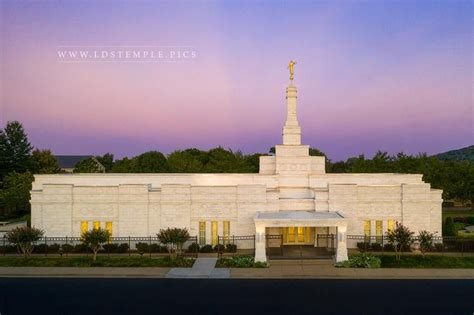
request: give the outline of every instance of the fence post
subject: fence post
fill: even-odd
[[[151,259],[151,251],[152,253],[151,248],[151,236],[149,236],[149,256]]]
[[[253,237],[253,241],[254,245],[253,247],[254,255],[253,255],[255,259],[256,251],[256,236],[254,233]]]
[[[45,256],[47,256],[47,250],[48,252],[47,247],[47,236],[44,237],[45,251]]]
[[[131,253],[131,240],[129,235],[128,240],[128,246],[129,244],[128,249],[128,254],[130,257]]]
[[[66,249],[66,257],[68,257],[68,249],[67,251],[68,245],[67,247],[68,243],[68,238],[66,235],[65,239]]]
[[[236,250],[235,243],[235,235],[233,235],[232,238],[232,256],[234,259]]]

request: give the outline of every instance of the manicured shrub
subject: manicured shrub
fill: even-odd
[[[466,224],[467,222],[467,217],[463,216],[458,216],[456,217],[452,217],[454,223],[462,223]]]
[[[74,246],[70,244],[62,244],[61,247],[61,251],[62,249],[63,253],[68,253],[73,252],[74,248]]]
[[[188,250],[187,251],[191,253],[194,253],[199,252],[200,247],[198,243],[194,242],[192,243],[188,246]]]
[[[338,264],[337,266],[339,267],[352,268],[380,268],[381,264],[381,261],[379,257],[374,256],[371,254],[362,253],[350,257],[349,260],[343,262]]]
[[[235,244],[227,244],[226,247],[226,251],[229,252],[233,253],[237,252],[237,245]]]
[[[47,252],[48,245],[46,244],[42,243],[40,244],[34,245],[34,252],[37,253],[43,253]]]
[[[128,252],[129,248],[129,247],[128,243],[122,243],[118,245],[117,249],[117,253],[124,253]]]
[[[365,251],[369,249],[370,249],[370,243],[366,242],[358,242],[357,244],[357,248],[361,251]]]
[[[104,251],[104,252],[111,253],[115,253],[117,252],[118,244],[111,243],[109,244],[104,244],[102,247]]]
[[[48,249],[48,253],[59,253],[60,245],[56,243],[49,245]]]
[[[393,251],[391,252],[395,251],[394,246],[392,244],[388,243],[384,245],[383,248],[384,251]]]
[[[261,268],[263,267],[267,267],[267,264],[265,263],[258,262],[254,262],[254,258],[249,256],[236,256],[234,257],[225,257],[218,260],[218,266],[222,267],[235,268],[248,268],[257,267]]]
[[[200,252],[203,253],[209,253],[213,252],[213,248],[212,245],[207,244],[205,245],[200,248]]]
[[[455,236],[457,235],[457,231],[455,228],[453,220],[451,217],[447,217],[442,227],[442,230],[443,236]]]
[[[444,249],[444,245],[441,243],[435,243],[434,246],[435,251],[440,252],[442,252]]]
[[[85,253],[89,252],[89,247],[87,245],[80,243],[81,244],[76,244],[74,247],[74,252],[77,253]]]
[[[19,253],[19,248],[17,246],[11,245],[6,245],[4,246],[0,246],[0,253]]]
[[[226,247],[222,244],[218,244],[214,246],[214,251],[217,252],[224,252],[225,248]]]
[[[159,253],[163,252],[162,247],[162,246],[158,244],[156,243],[153,243],[149,244],[149,250],[153,253]],[[165,248],[163,245],[164,249],[164,252],[167,252],[166,246]]]
[[[382,245],[379,243],[375,242],[375,243],[370,244],[370,249],[374,251],[381,251],[382,249]]]
[[[148,243],[140,242],[135,245],[136,249],[140,255],[143,255],[144,253],[148,253],[150,250],[149,244]]]
[[[474,216],[468,216],[466,222],[467,220],[467,224],[470,225],[474,225]]]

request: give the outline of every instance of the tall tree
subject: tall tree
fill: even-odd
[[[9,121],[3,130],[0,130],[0,182],[4,176],[10,172],[26,172],[31,166],[31,156],[32,147],[28,139],[28,137],[22,125],[17,121]]]
[[[134,168],[133,172],[140,173],[164,173],[169,171],[169,167],[165,156],[161,152],[155,151],[151,151],[142,154],[134,158],[135,162],[134,164]]]
[[[104,166],[105,170],[105,172],[111,172],[112,169],[114,164],[114,155],[110,153],[107,153],[102,156],[96,156],[95,158]]]
[[[111,172],[114,173],[129,173],[133,172],[135,168],[134,163],[135,165],[135,160],[133,159],[129,159],[128,157],[124,157],[124,158],[120,160],[116,160],[113,165],[112,168]]]
[[[50,174],[59,173],[60,171],[59,165],[57,160],[52,154],[50,150],[43,150],[35,149],[32,153],[31,159],[32,159],[31,167],[31,171],[36,174]]]
[[[197,149],[188,149],[183,151],[178,150],[171,153],[168,157],[168,162],[171,172],[184,173],[201,173],[203,170],[205,161],[207,160],[206,153]]]
[[[8,174],[4,177],[4,188],[0,192],[0,206],[6,208],[6,214],[19,214],[30,211],[30,192],[32,188],[33,176],[30,172],[20,173],[13,172]]]
[[[74,173],[100,173],[104,172],[104,167],[94,158],[87,158],[77,163],[74,168]]]

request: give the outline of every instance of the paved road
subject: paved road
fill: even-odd
[[[263,314],[457,314],[474,314],[474,280],[266,280],[209,280],[161,279],[39,278],[0,278],[0,315],[21,314]]]

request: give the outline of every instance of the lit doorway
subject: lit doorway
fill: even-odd
[[[288,245],[314,244],[314,242],[312,238],[314,229],[315,228],[309,227],[284,227],[283,230],[283,244]]]

